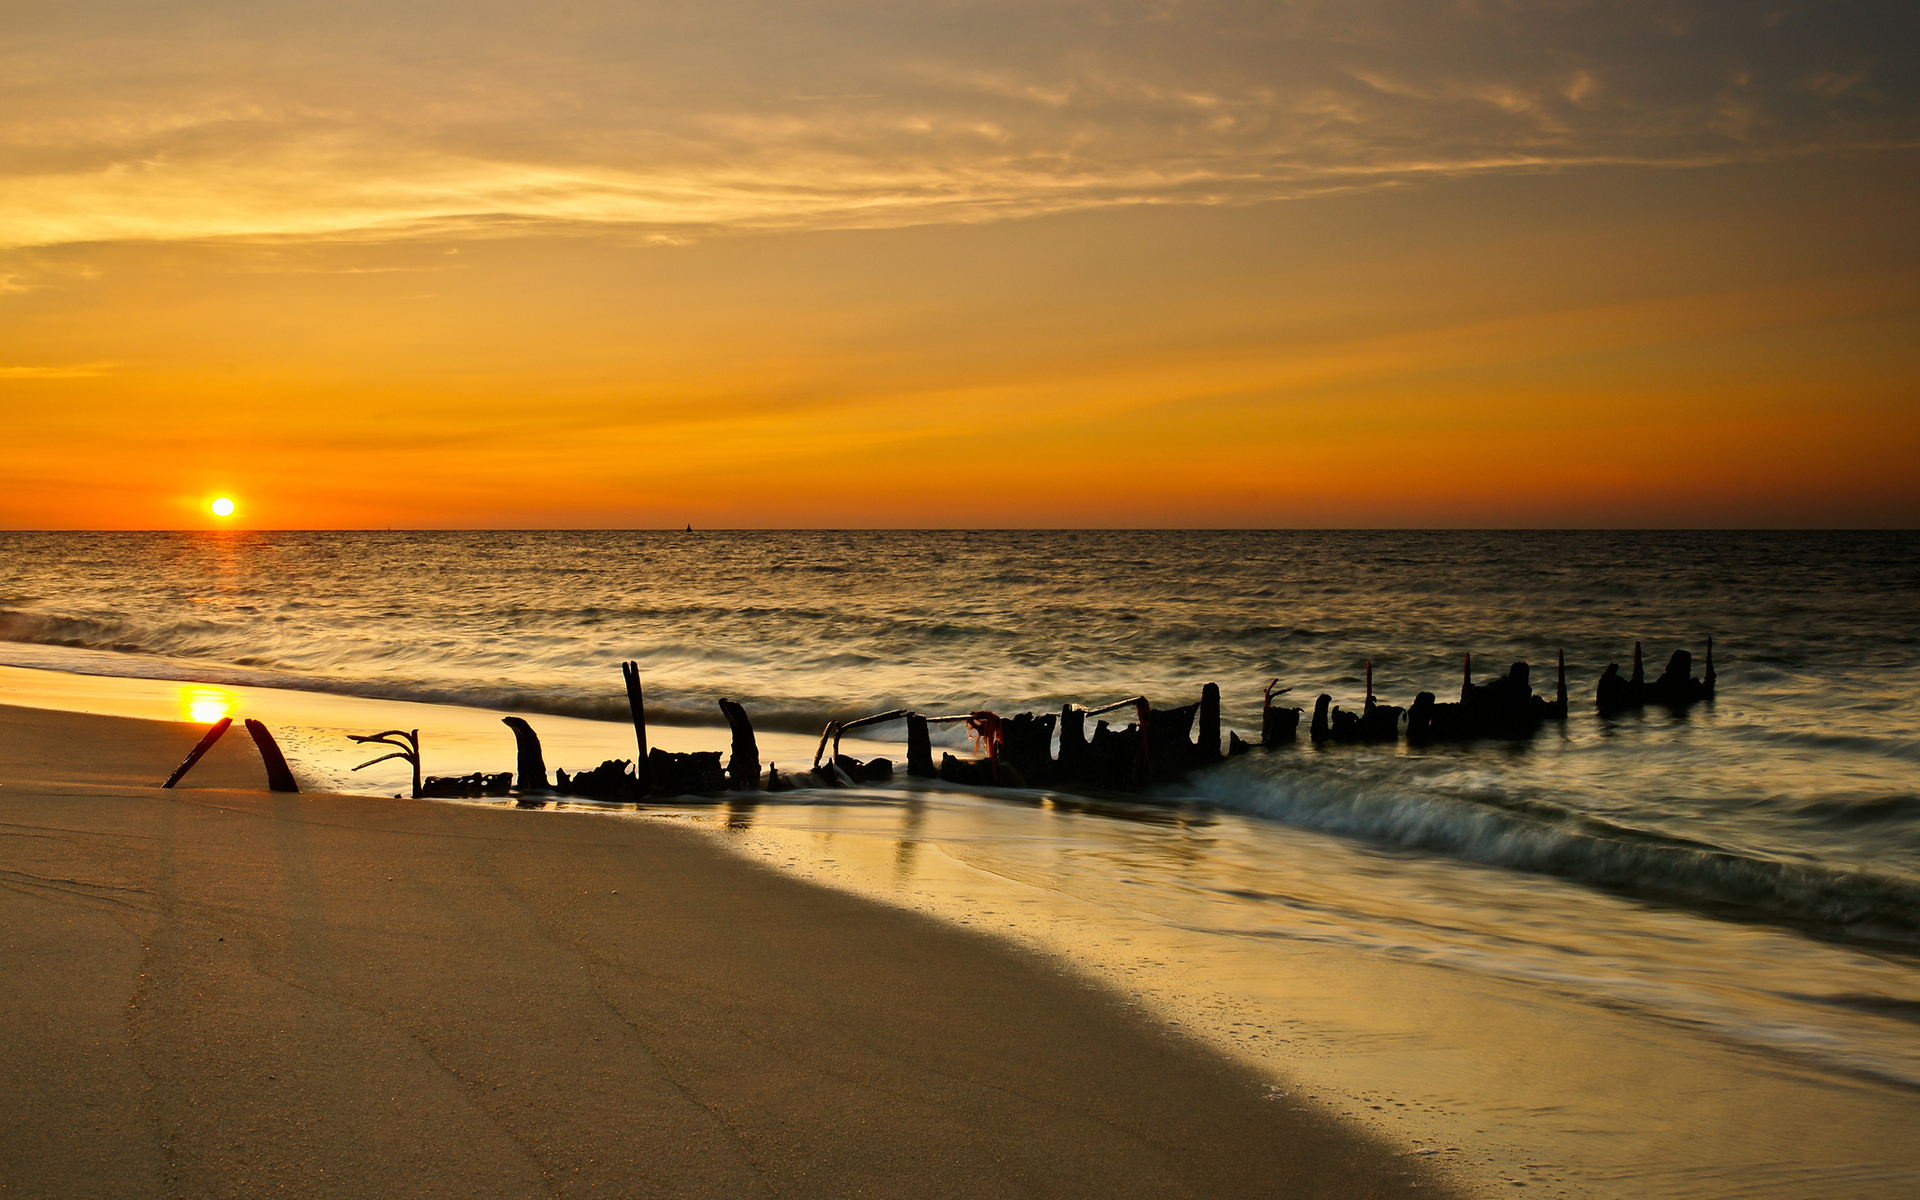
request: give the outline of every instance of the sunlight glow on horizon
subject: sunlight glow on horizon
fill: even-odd
[[[233,694],[225,689],[204,685],[183,685],[179,692],[179,707],[186,720],[195,724],[211,725],[232,713],[235,702]]]

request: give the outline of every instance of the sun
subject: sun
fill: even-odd
[[[210,509],[213,514],[220,517],[227,517],[233,515],[236,510],[236,505],[230,498],[220,497],[211,502]]]

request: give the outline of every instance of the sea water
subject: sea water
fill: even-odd
[[[1523,660],[1544,693],[1564,653],[1572,711],[1531,738],[1445,746],[1297,747],[1239,757],[1133,800],[906,782],[839,792],[814,790],[614,815],[709,822],[727,842],[770,863],[1085,959],[1162,1009],[1294,1067],[1312,1031],[1284,1024],[1313,1002],[1270,981],[1289,947],[1337,951],[1357,971],[1410,963],[1643,1019],[1892,1093],[1920,1092],[1920,545],[1909,533],[887,532],[0,533],[0,663],[120,678],[126,694],[198,684],[258,698],[284,692],[405,702],[438,774],[513,766],[499,712],[527,713],[549,741],[549,764],[585,768],[632,745],[619,661],[639,662],[657,745],[722,749],[717,697],[743,702],[762,734],[763,756],[803,767],[824,724],[883,710],[1045,712],[1143,694],[1168,707],[1220,683],[1224,725],[1257,740],[1263,688],[1309,711],[1318,692],[1357,709],[1367,685],[1387,704],[1457,693],[1465,654],[1482,681]],[[1702,668],[1711,636],[1719,696],[1686,712],[1596,713],[1593,681],[1643,644],[1650,678],[1681,648]],[[403,777],[390,766],[356,776],[340,720],[302,719],[285,739],[296,770],[330,788],[391,791]],[[1592,1194],[1721,1195],[1691,1175],[1683,1153],[1663,1175],[1606,1188],[1594,1167],[1566,1187]],[[1426,1126],[1456,1144],[1493,1118],[1466,1105],[1464,1122]],[[902,732],[878,727],[868,753]]]

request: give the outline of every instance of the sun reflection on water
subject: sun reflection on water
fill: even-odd
[[[231,715],[234,705],[234,696],[224,689],[200,685],[193,685],[180,688],[179,701],[181,710],[188,721],[198,724],[211,724]]]

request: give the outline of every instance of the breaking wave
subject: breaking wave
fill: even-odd
[[[1716,916],[1790,926],[1818,936],[1920,947],[1920,882],[1880,873],[1774,859],[1709,843],[1621,825],[1536,800],[1519,804],[1402,788],[1378,782],[1317,777],[1289,771],[1277,758],[1235,761],[1191,781],[1195,796],[1220,808],[1386,846],[1440,854],[1461,861],[1562,878],[1596,888],[1694,909]]]

